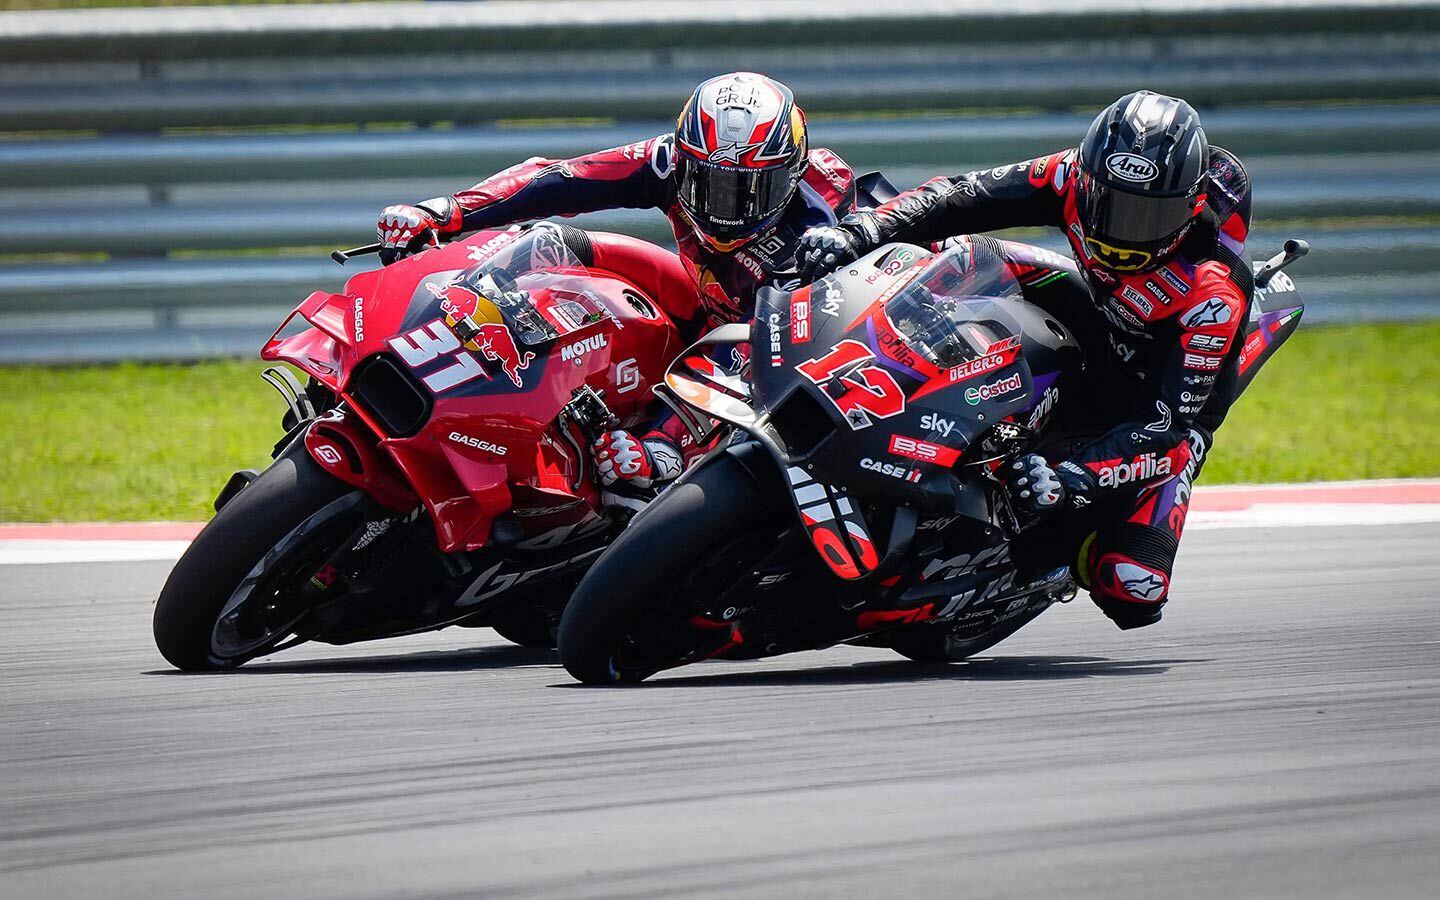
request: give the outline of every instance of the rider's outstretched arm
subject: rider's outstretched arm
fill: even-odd
[[[452,238],[466,232],[555,216],[565,216],[607,209],[665,207],[670,202],[673,135],[667,135],[566,160],[534,158],[511,167],[453,195],[434,198],[411,205],[396,205],[382,210],[377,229],[383,246],[382,257],[386,262],[436,243],[437,237]]]
[[[673,165],[670,134],[562,161],[536,157],[502,171],[455,195],[461,231],[470,231],[535,219],[618,208],[650,208],[668,205],[669,170]]]
[[[873,246],[892,241],[925,244],[959,234],[970,234],[1017,226],[1061,225],[1063,208],[1057,185],[1063,185],[1067,152],[962,175],[935,178],[886,202],[873,211],[857,213],[842,221],[859,233],[873,228],[866,236]]]
[[[817,227],[807,232],[797,253],[802,277],[808,282],[889,242],[898,241],[925,245],[953,236],[1019,226],[1063,226],[1064,202],[1062,195],[1070,151],[988,170],[938,178],[897,196],[873,210],[851,213],[834,226]]]

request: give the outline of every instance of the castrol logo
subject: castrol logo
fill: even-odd
[[[988,401],[1021,389],[1022,385],[1021,375],[1017,372],[999,381],[967,389],[964,395],[967,403],[971,405],[977,405],[983,401]]]

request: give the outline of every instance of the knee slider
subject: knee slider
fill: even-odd
[[[1163,606],[1168,596],[1169,577],[1164,571],[1144,564],[1125,554],[1109,553],[1099,557],[1090,580],[1091,595],[1097,606],[1123,630],[1145,626],[1160,620]]]

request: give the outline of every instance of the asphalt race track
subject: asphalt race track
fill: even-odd
[[[450,630],[437,635],[350,648],[305,648],[226,676],[171,674],[149,642],[149,611],[169,563],[0,566],[0,898],[269,898],[1226,897],[1435,897],[1440,862],[1440,524],[1394,527],[1215,530],[1192,534],[1182,555],[1178,596],[1162,626],[1125,635],[1083,600],[1056,609],[976,663],[921,668],[881,651],[844,648],[750,664],[707,663],[629,690],[573,688],[550,654],[509,648],[489,631]]]

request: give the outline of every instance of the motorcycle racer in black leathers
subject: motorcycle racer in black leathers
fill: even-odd
[[[385,263],[465,232],[537,219],[619,208],[657,208],[670,220],[680,257],[696,290],[688,297],[656,297],[689,340],[702,328],[746,318],[752,313],[756,291],[792,262],[799,238],[809,227],[832,223],[854,209],[856,191],[850,166],[830,150],[809,147],[805,117],[788,87],[763,75],[739,71],[702,82],[686,104],[672,133],[567,160],[531,158],[454,195],[383,209],[377,227]],[[663,415],[646,435],[617,430],[601,436],[592,449],[601,481],[607,488],[632,486],[642,493],[681,474],[682,446],[689,437],[676,419]],[[634,506],[611,493],[606,499]]]
[[[1121,98],[1097,117],[1078,148],[984,171],[937,178],[872,210],[806,233],[799,252],[802,277],[810,281],[889,241],[934,242],[955,235],[1019,226],[1049,225],[1062,229],[1091,289],[1092,301],[1085,309],[1051,310],[1072,328],[1088,353],[1090,419],[1107,430],[1075,448],[1017,459],[1003,471],[1015,505],[1037,519],[1065,510],[1087,526],[1075,571],[1098,605],[1123,629],[1151,624],[1161,617],[1195,478],[1236,393],[1240,340],[1253,290],[1252,270],[1243,250],[1250,223],[1251,192],[1248,174],[1233,153],[1209,145],[1196,112],[1185,101],[1141,90]]]

